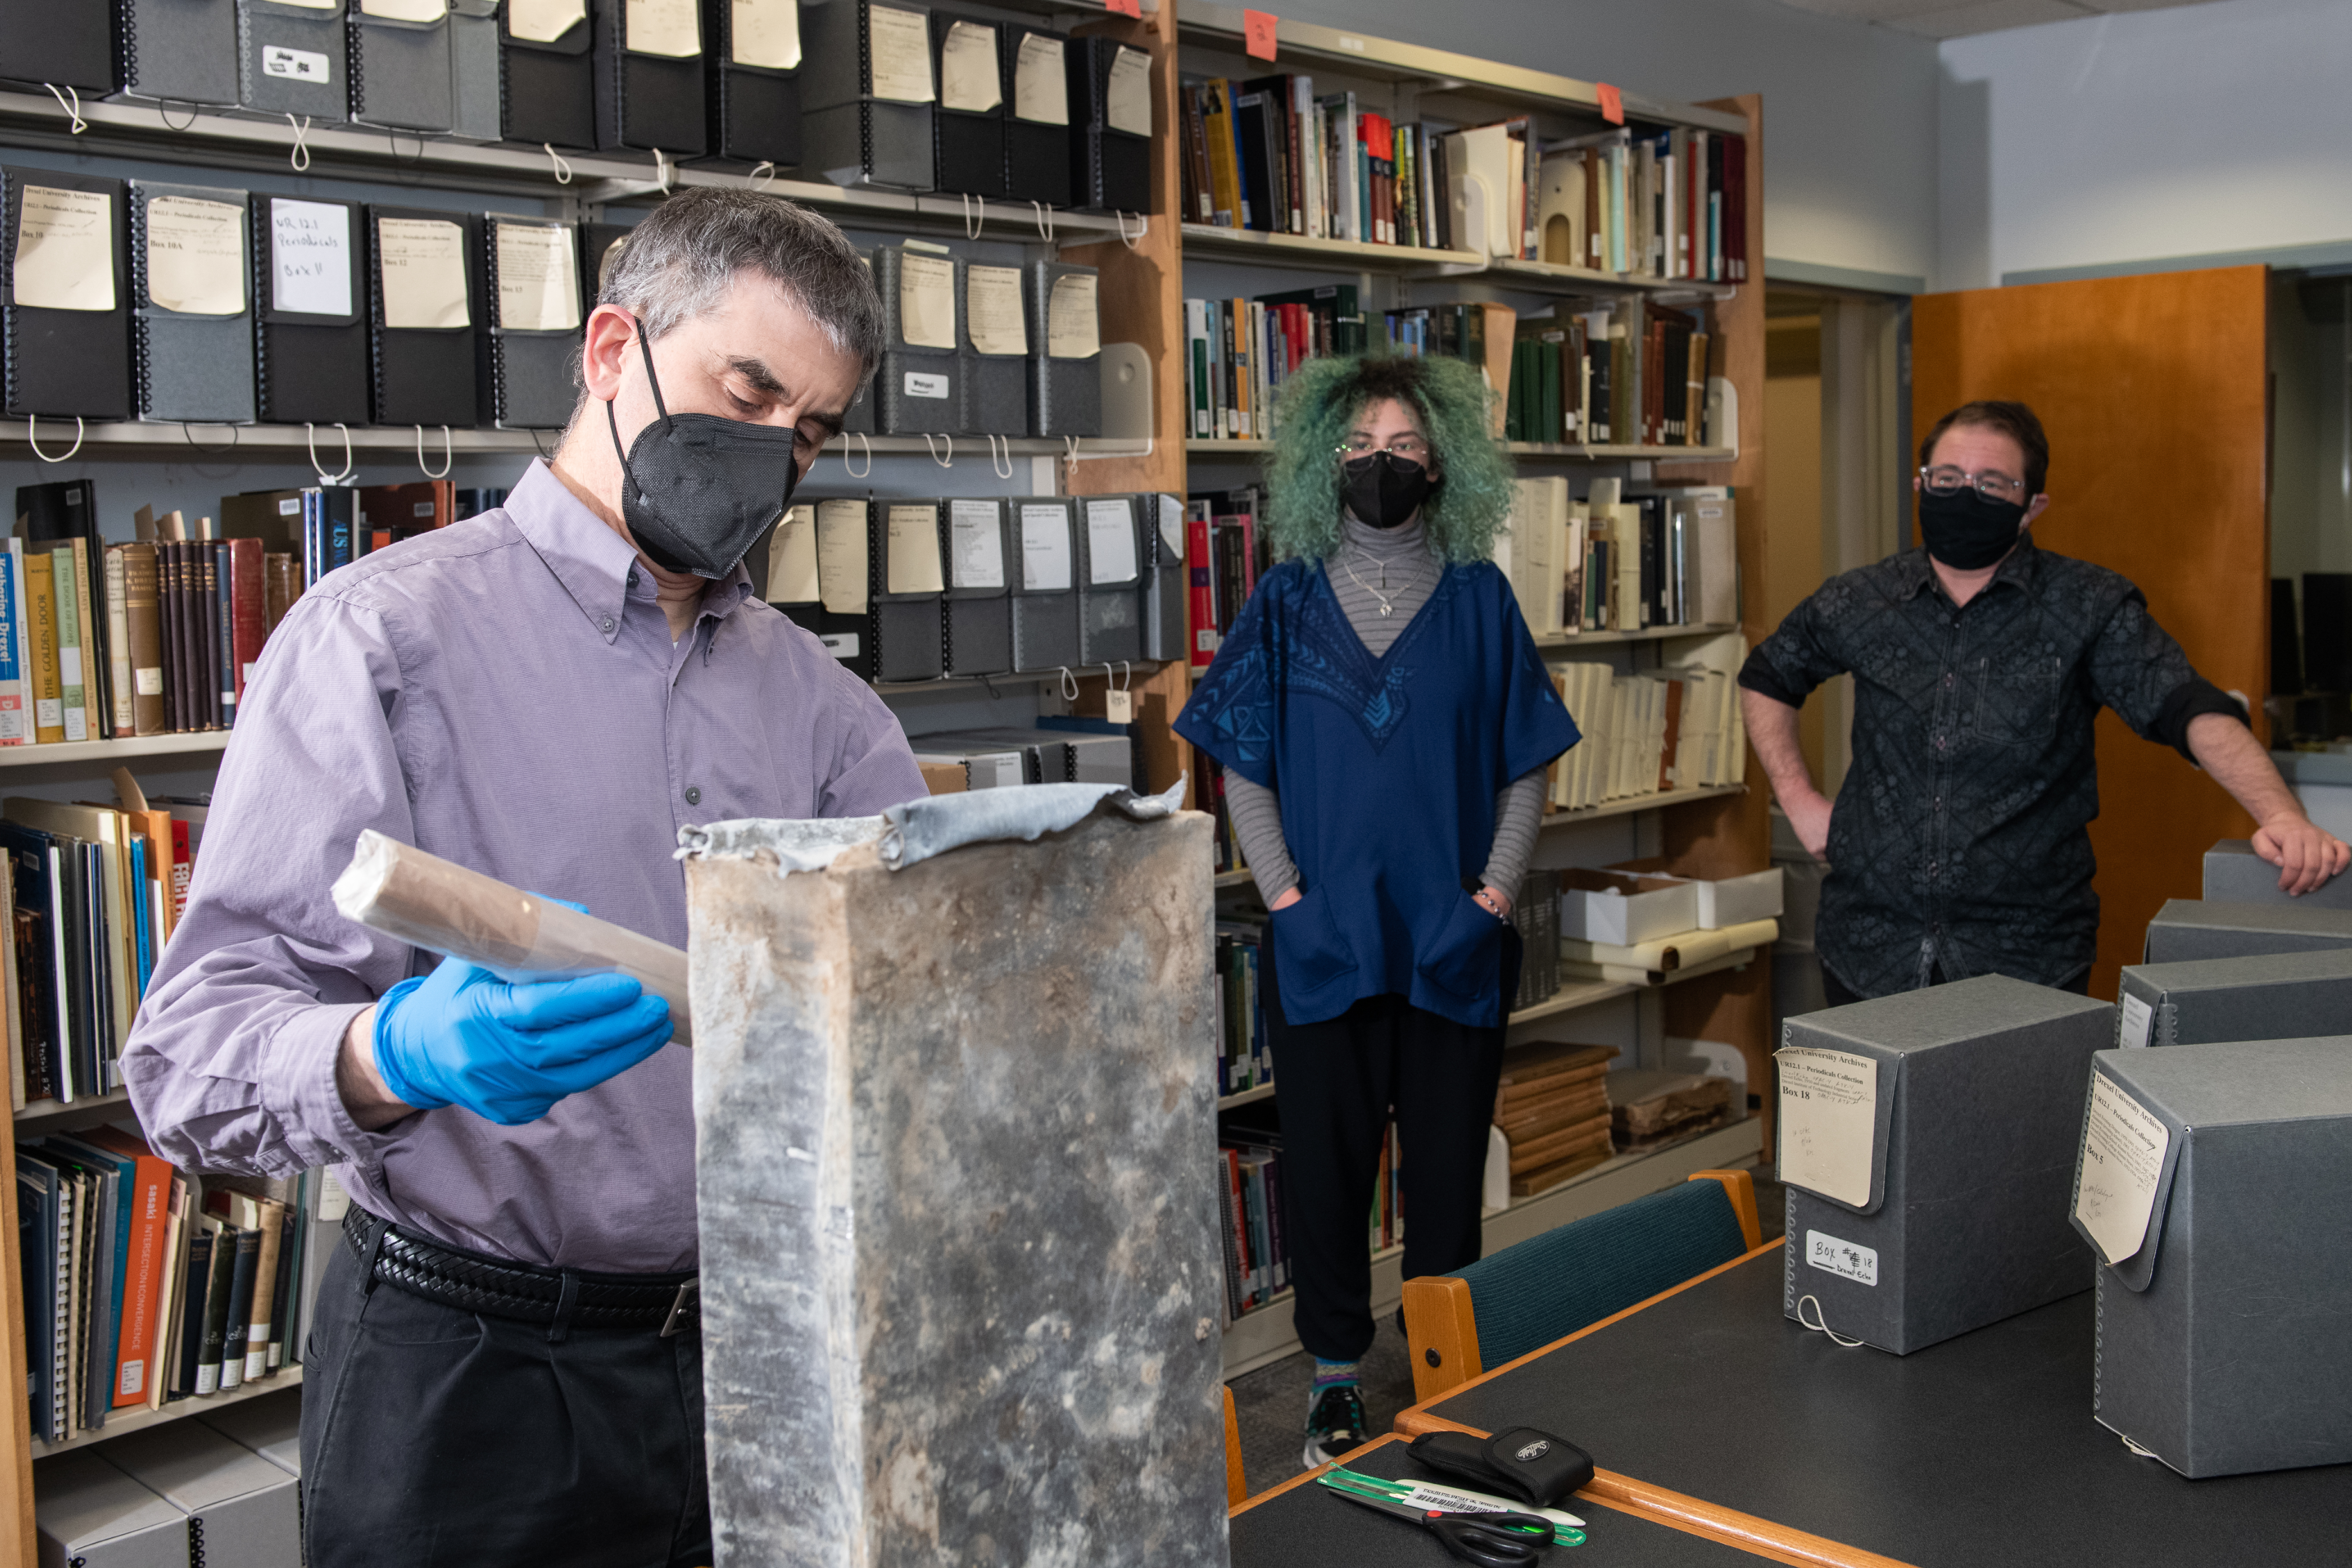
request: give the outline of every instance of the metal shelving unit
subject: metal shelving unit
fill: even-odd
[[[411,454],[421,447],[427,460],[446,443],[447,452],[551,455],[562,433],[558,430],[375,426],[226,425],[124,421],[84,424],[79,428],[84,449],[104,448],[110,456],[184,456],[202,460],[254,455],[310,455],[314,460],[339,464],[346,437],[353,452]],[[845,435],[828,440],[823,452],[849,460],[873,455],[988,459],[992,445],[986,437],[948,437]],[[1084,457],[1141,456],[1149,449],[1149,440],[1075,437]],[[1066,457],[1071,448],[1063,437],[999,437],[1013,457]],[[76,425],[55,419],[37,435],[44,450],[52,451],[73,441]],[[36,434],[31,420],[0,419],[0,443],[25,443]]]

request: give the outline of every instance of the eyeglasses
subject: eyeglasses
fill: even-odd
[[[1430,457],[1430,446],[1425,438],[1417,435],[1402,435],[1392,438],[1385,447],[1377,446],[1367,437],[1352,437],[1334,450],[1343,459],[1368,458],[1384,450],[1393,458],[1426,466]]]
[[[1921,468],[1917,473],[1925,489],[1931,493],[1946,496],[1957,494],[1964,488],[1971,488],[1987,500],[2000,501],[2022,496],[2027,487],[2023,481],[1996,472],[1987,471],[1972,475],[1952,465]]]

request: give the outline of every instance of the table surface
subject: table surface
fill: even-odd
[[[1867,1347],[1845,1349],[1783,1316],[1783,1255],[1765,1251],[1515,1366],[1403,1413],[1400,1430],[1425,1429],[1431,1418],[1485,1432],[1525,1424],[1558,1433],[1587,1449],[1602,1470],[1924,1568],[1985,1563],[2074,1568],[2087,1563],[2352,1563],[2352,1465],[2189,1481],[2155,1460],[2136,1456],[2091,1413],[2095,1296],[2086,1291],[1902,1358]]]
[[[1308,1477],[1242,1503],[1231,1521],[1231,1559],[1234,1568],[1462,1568],[1432,1532],[1336,1496]],[[1539,1556],[1539,1568],[1757,1568],[1766,1558],[1579,1496],[1563,1506],[1586,1521],[1587,1543],[1580,1548],[1556,1548]],[[1351,1453],[1347,1468],[1387,1479],[1423,1478],[1443,1483],[1445,1479],[1412,1461],[1403,1440],[1391,1435]]]

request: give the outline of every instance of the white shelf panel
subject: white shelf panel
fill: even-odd
[[[1609,802],[1594,806],[1551,813],[1541,819],[1538,830],[1547,830],[1708,799],[1720,798],[1746,792],[1744,784],[1677,789]]]
[[[1706,447],[1581,446],[1559,444],[1512,442],[1507,447],[1516,457],[1578,461],[1645,460],[1667,462],[1709,462],[1735,460],[1736,453],[1729,448]],[[1184,449],[1191,455],[1253,458],[1273,451],[1276,442],[1261,438],[1230,439],[1187,437]]]
[[[79,1096],[68,1103],[47,1098],[28,1102],[25,1108],[13,1112],[18,1137],[37,1136],[89,1117],[103,1121],[110,1110],[130,1109],[130,1099],[127,1089],[119,1089],[101,1095]]]
[[[1586,647],[1708,637],[1741,629],[1737,623],[1706,624],[1653,626],[1629,631],[1591,631],[1559,637],[1536,639],[1538,647],[1548,652],[1569,651]]]
[[[296,1365],[283,1368],[267,1377],[242,1384],[226,1393],[185,1398],[152,1410],[142,1408],[110,1415],[103,1427],[54,1443],[35,1440],[31,1445],[32,1457],[36,1459],[89,1446],[187,1416],[202,1415],[231,1405],[301,1385],[303,1367]]]
[[[239,456],[304,457],[340,469],[345,433],[336,426],[196,425],[126,421],[86,424],[81,430],[83,449],[102,448],[106,456],[151,455],[215,461]],[[897,457],[916,456],[989,463],[991,447],[985,437],[941,437],[928,443],[920,436],[836,437],[823,447],[824,456],[861,459],[866,455]],[[552,456],[561,432],[550,430],[452,429],[447,434],[448,450],[458,454],[505,453]],[[350,428],[349,440],[354,453],[389,452],[414,457],[420,438],[415,426]],[[1149,440],[1080,437],[1078,450],[1084,457],[1143,456],[1150,450]],[[1059,437],[1011,437],[1009,443],[1013,457],[1066,456],[1067,444]],[[53,455],[73,444],[76,427],[70,420],[55,420],[38,434],[41,450]],[[0,420],[0,443],[25,445],[34,429],[27,420]],[[442,427],[431,426],[422,434],[425,458],[436,463],[442,454]]]
[[[231,731],[210,731],[121,739],[0,747],[0,769],[37,767],[58,764],[100,763],[108,768],[130,759],[152,756],[194,755],[220,752],[229,743]]]
[[[1603,271],[1591,268],[1491,258],[1478,252],[1370,243],[1188,222],[1181,226],[1181,240],[1187,255],[1270,266],[1347,273],[1374,272],[1429,279],[1476,279],[1517,290],[1560,294],[1627,293],[1715,298],[1727,297],[1732,286]]]
[[[1222,1112],[1270,1098],[1275,1094],[1275,1084],[1265,1083],[1237,1093],[1221,1098],[1217,1102],[1217,1110]]]

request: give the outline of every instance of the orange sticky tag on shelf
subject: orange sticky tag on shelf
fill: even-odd
[[[1625,120],[1621,91],[1616,87],[1604,83],[1596,83],[1596,87],[1601,112],[1606,121],[1612,124],[1622,125]]]
[[[1105,0],[1105,8],[1110,13],[1140,19],[1141,12],[1139,0]]]
[[[1245,51],[1250,58],[1269,61],[1276,58],[1276,35],[1277,18],[1272,14],[1255,10],[1244,9]]]

